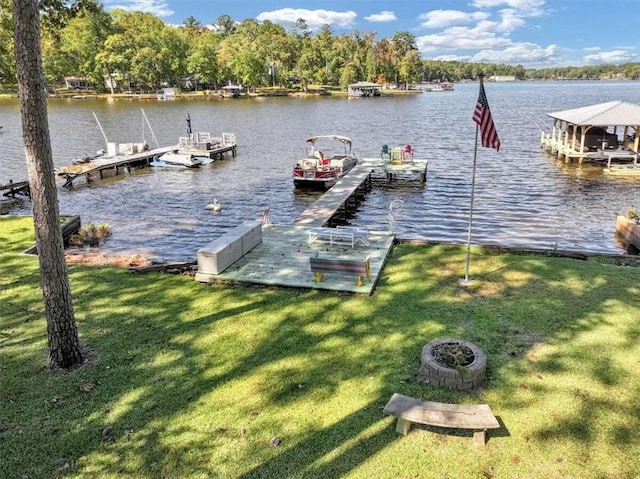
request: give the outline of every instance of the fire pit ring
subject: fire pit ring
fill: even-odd
[[[477,387],[485,379],[487,356],[477,345],[465,340],[454,338],[445,338],[429,342],[423,347],[421,355],[421,363],[418,373],[419,380],[440,386],[445,386],[455,390],[467,390]]]

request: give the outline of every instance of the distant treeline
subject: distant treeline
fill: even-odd
[[[314,34],[302,18],[291,30],[269,21],[259,23],[251,18],[238,22],[227,15],[220,15],[215,22],[207,26],[190,16],[178,27],[168,25],[152,14],[115,9],[107,12],[98,0],[42,0],[42,55],[47,82],[52,85],[64,84],[65,77],[77,77],[76,86],[85,86],[81,79],[85,79],[90,87],[99,91],[155,88],[168,85],[189,89],[214,89],[231,82],[250,87],[306,87],[311,84],[333,86],[344,89],[350,83],[363,80],[402,87],[413,83],[473,79],[481,72],[488,76],[512,76],[518,79],[640,79],[640,63],[538,69],[530,70],[518,65],[435,61],[421,58],[414,35],[408,32],[398,32],[391,38],[376,39],[376,33],[355,31],[335,35],[328,24]],[[0,85],[11,86],[16,82],[9,0],[0,0]]]

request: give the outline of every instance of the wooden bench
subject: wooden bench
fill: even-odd
[[[497,429],[501,426],[487,404],[471,405],[460,405],[427,401],[395,393],[383,409],[384,414],[392,415],[398,418],[396,431],[406,436],[412,423],[451,428],[470,429],[474,430],[473,443],[485,446],[486,440],[485,434],[487,429]]]
[[[357,285],[362,287],[364,275],[370,281],[370,261],[369,257],[362,259],[343,259],[312,256],[310,259],[310,267],[315,276],[315,279],[318,283],[322,281],[324,273],[339,273],[356,275],[357,279]]]

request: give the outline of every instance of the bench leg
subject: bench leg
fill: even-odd
[[[321,272],[316,272],[315,274],[314,272],[315,280],[318,283],[322,281],[323,277],[323,273]]]
[[[398,433],[403,435],[407,435],[411,425],[411,422],[407,420],[402,418],[398,418],[396,429]]]
[[[473,439],[474,446],[475,445],[479,445],[484,446],[486,443],[486,430],[482,429],[483,430],[474,430]]]

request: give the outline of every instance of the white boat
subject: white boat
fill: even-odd
[[[434,84],[427,89],[427,91],[432,92],[438,92],[453,91],[454,89],[454,84],[449,82],[440,82]]]
[[[74,160],[74,163],[78,162],[81,163],[93,160],[99,157],[103,159],[134,155],[147,152],[150,148],[144,137],[145,130],[144,125],[145,121],[157,147],[160,147],[154,133],[143,109],[141,108],[143,123],[142,136],[144,141],[136,143],[121,143],[111,142],[108,140],[103,128],[95,112],[93,114],[95,120],[102,134],[106,144],[106,150],[101,150],[92,156],[88,156],[78,160]]]
[[[211,162],[211,158],[201,157],[191,154],[185,154],[169,152],[158,157],[154,157],[150,163],[150,166],[159,167],[181,167],[194,168],[198,167],[206,162]]]
[[[293,169],[294,187],[322,188],[327,189],[333,186],[339,179],[350,171],[358,162],[357,156],[351,151],[352,145],[351,139],[341,135],[321,135],[311,137],[306,140],[307,146],[307,153],[306,157],[298,161]],[[324,150],[324,146],[335,148],[336,143],[342,145],[343,151],[335,153]],[[319,141],[323,145],[323,150],[319,149]]]

